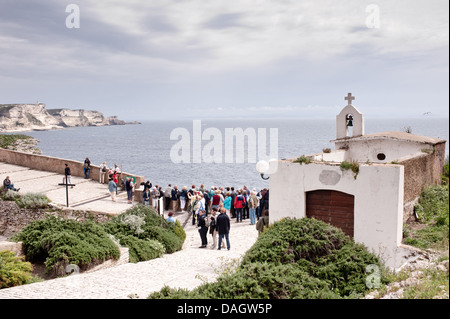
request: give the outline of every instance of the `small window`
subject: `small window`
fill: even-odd
[[[382,161],[383,160],[387,159],[386,158],[386,155],[383,153],[378,153],[377,155],[377,159]]]

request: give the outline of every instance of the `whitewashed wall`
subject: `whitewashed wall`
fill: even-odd
[[[286,217],[302,218],[306,216],[306,192],[321,189],[334,190],[354,195],[355,199],[354,210],[354,240],[364,244],[373,252],[384,257],[392,267],[396,266],[396,250],[401,243],[403,226],[403,201],[404,167],[400,165],[360,164],[360,171],[356,178],[351,170],[341,171],[339,164],[321,163],[301,164],[288,161],[279,161],[277,171],[270,176],[270,219],[271,223]]]

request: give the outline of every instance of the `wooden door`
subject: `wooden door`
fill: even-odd
[[[306,216],[309,218],[314,218],[325,222],[341,229],[353,239],[354,233],[354,196],[352,195],[341,192],[329,190],[317,190],[317,191],[306,192]]]

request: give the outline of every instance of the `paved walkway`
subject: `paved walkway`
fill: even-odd
[[[52,202],[56,206],[66,208],[66,187],[57,184],[63,183],[64,175],[56,173],[30,169],[26,167],[4,163],[0,162],[0,175],[1,183],[8,176],[16,188],[20,188],[20,193],[24,194],[28,192],[45,194]],[[98,182],[80,177],[72,176],[70,182],[76,185],[72,188],[68,187],[69,201],[69,208],[97,212],[104,212],[112,214],[118,214],[124,211],[130,207],[127,201],[125,192],[120,192],[116,202],[112,202],[107,184],[101,184]]]
[[[148,261],[136,263],[130,263],[89,273],[78,274],[37,283],[4,289],[0,289],[0,299],[105,299],[146,298],[151,292],[158,291],[165,285],[178,288],[193,289],[207,280],[214,280],[224,265],[238,259],[253,245],[257,237],[257,232],[254,225],[249,225],[249,219],[239,224],[232,220],[230,233],[231,251],[223,249],[219,251],[211,248],[199,248],[201,241],[196,227],[189,221],[185,227],[187,237],[181,251]],[[33,170],[20,166],[0,163],[0,177],[2,181],[8,174],[16,187],[20,187],[20,193],[33,192],[40,192],[46,194],[57,206],[66,206],[65,188],[56,184],[62,182],[63,175],[41,171]],[[76,209],[111,213],[118,214],[130,207],[122,193],[117,202],[112,202],[105,185],[78,177],[72,177],[72,183],[78,185],[69,190],[70,206]],[[186,219],[187,215],[180,213],[174,216],[182,222]],[[212,244],[212,237],[208,233],[208,243]]]
[[[231,251],[224,249],[220,250],[208,248],[198,248],[201,244],[199,235],[195,226],[188,224],[185,229],[187,234],[184,247],[181,251],[148,261],[136,263],[130,263],[90,273],[73,275],[66,277],[15,287],[0,290],[0,299],[113,299],[136,298],[146,298],[151,292],[158,291],[165,285],[188,289],[192,289],[202,284],[204,280],[213,281],[225,264],[240,258],[253,244],[258,236],[255,226],[249,224],[249,219],[239,224],[232,220],[230,233]],[[212,243],[211,235],[208,235],[208,244]]]

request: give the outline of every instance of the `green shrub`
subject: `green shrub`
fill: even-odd
[[[14,145],[18,140],[24,140],[24,141],[28,140],[32,140],[34,139],[30,136],[19,134],[0,134],[0,148],[4,148],[7,149]]]
[[[50,200],[46,195],[38,193],[27,193],[15,199],[16,202],[20,208],[36,209],[41,208],[46,208],[49,206]]]
[[[80,222],[73,220],[68,220],[52,216],[48,216],[45,220],[33,221],[12,239],[22,241],[25,249],[27,259],[31,261],[44,261],[47,273],[53,271],[56,275],[61,275],[65,274],[65,267],[70,264],[74,264],[82,268],[92,263],[101,262],[108,259],[118,259],[120,255],[119,249],[109,237],[103,228],[93,221],[89,220],[84,222]]]
[[[355,243],[339,229],[318,220],[306,218],[300,219],[286,219],[276,222],[267,229],[244,256],[242,262],[235,272],[222,274],[215,282],[204,284],[191,291],[166,287],[161,290],[150,295],[149,298],[194,298],[198,299],[219,298],[230,299],[251,298],[268,299],[299,298],[303,299],[352,298],[358,297],[367,290],[366,281],[367,276],[366,269],[368,265],[376,265],[382,270],[383,266],[378,258],[369,252],[365,246]],[[386,281],[383,277],[379,279]]]
[[[21,195],[17,192],[9,189],[5,191],[7,192],[3,192],[1,198],[6,201],[15,201],[20,198]],[[2,187],[3,189],[3,186]]]
[[[304,155],[301,156],[297,158],[297,159],[292,162],[297,163],[298,163],[302,165],[303,163],[306,164],[310,164],[312,162],[310,158]]]
[[[443,185],[449,185],[449,157],[448,154],[445,160],[444,167],[444,174],[442,176],[442,181]]]
[[[161,257],[165,252],[164,246],[159,242],[155,240],[141,239],[130,235],[119,237],[120,246],[125,246],[129,248],[129,254],[130,262],[136,263],[136,262],[149,260]]]
[[[433,185],[427,188],[423,191],[415,208],[415,210],[419,218],[422,222],[427,223],[431,225],[436,225],[449,226],[449,191],[448,186]]]
[[[435,248],[441,248],[438,246],[448,247],[449,231],[449,227],[441,225],[433,225],[413,232],[409,234],[404,238],[403,242],[408,245],[414,246],[422,249]],[[447,244],[444,243],[447,242]]]
[[[162,243],[167,253],[172,253],[181,250],[183,242],[173,231],[169,231],[165,228],[158,226],[154,226],[146,230],[150,239],[154,239]]]
[[[125,236],[133,236],[142,240],[157,240],[163,245],[166,253],[172,253],[181,249],[186,236],[185,232],[180,223],[175,223],[168,222],[161,216],[156,213],[152,208],[142,205],[136,205],[122,214],[115,217],[103,225],[105,231],[117,238],[122,238]]]
[[[350,163],[346,161],[342,161],[344,162],[341,162],[340,167],[342,171],[351,169],[354,174],[354,179],[356,179],[358,174],[359,174],[359,163],[355,161],[353,161]]]
[[[340,296],[331,291],[325,282],[311,276],[300,268],[293,264],[281,265],[263,262],[245,265],[232,274],[219,277],[216,282],[203,284],[192,291],[188,291],[184,289],[172,289],[166,286],[161,291],[153,293],[148,297],[152,299],[269,299],[333,299],[340,298]]]
[[[23,261],[23,257],[18,257],[11,251],[5,250],[0,252],[0,288],[7,288],[15,286],[22,285],[28,283],[32,280],[32,265],[28,262]]]
[[[50,199],[46,195],[38,193],[27,193],[22,195],[15,191],[8,190],[1,195],[2,200],[15,201],[20,208],[36,209],[41,208],[49,208]]]
[[[258,239],[244,257],[243,264],[267,261],[282,264],[296,264],[308,273],[321,280],[326,281],[331,289],[343,296],[348,296],[354,293],[362,293],[365,289],[365,268],[369,265],[373,264],[381,266],[379,259],[374,255],[368,252],[364,245],[353,242],[342,230],[315,219],[303,218],[301,219],[286,219],[281,222],[275,223],[265,232]]]

